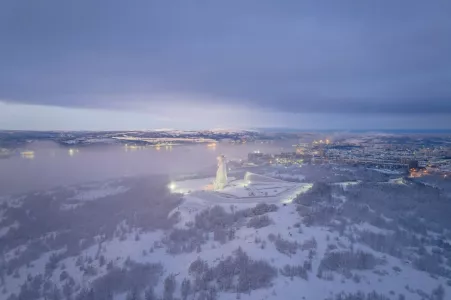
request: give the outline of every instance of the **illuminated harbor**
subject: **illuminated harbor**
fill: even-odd
[[[71,157],[77,154],[78,152],[79,154],[79,149],[75,149],[71,148],[68,150],[69,157],[70,155]]]
[[[30,160],[35,158],[35,152],[30,150],[25,150],[27,151],[23,151],[20,153],[22,158],[26,159],[30,159]]]

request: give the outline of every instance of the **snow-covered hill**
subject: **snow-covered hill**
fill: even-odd
[[[302,190],[292,203],[267,203],[247,201],[243,203],[215,203],[193,194],[186,196],[171,194],[167,187],[167,178],[155,176],[151,178],[130,178],[75,187],[62,187],[55,190],[5,198],[1,207],[1,223],[0,249],[3,253],[0,261],[1,299],[287,299],[451,299],[451,244],[450,203],[432,187],[412,184],[380,184],[361,182],[351,185],[315,183],[310,190]]]

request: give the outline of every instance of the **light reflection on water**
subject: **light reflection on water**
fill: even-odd
[[[230,159],[246,158],[248,153],[257,150],[269,153],[275,153],[292,150],[291,143],[279,144],[257,144],[253,143],[239,144],[231,144],[219,143],[213,147],[207,144],[176,146],[166,146],[152,147],[121,145],[81,147],[63,147],[51,142],[37,142],[28,145],[22,154],[14,155],[0,161],[0,195],[5,195],[49,188],[61,185],[67,185],[127,176],[134,176],[150,174],[172,174],[197,172],[216,165],[216,158],[219,153],[224,154]]]

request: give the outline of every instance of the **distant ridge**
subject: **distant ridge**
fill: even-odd
[[[285,128],[256,128],[255,131],[270,132],[316,132],[325,133],[338,132],[361,133],[380,133],[403,134],[429,134],[434,133],[439,134],[437,133],[446,134],[451,133],[451,129],[307,129]]]

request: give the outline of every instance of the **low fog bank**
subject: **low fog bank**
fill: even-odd
[[[239,145],[221,144],[213,148],[204,144],[155,148],[138,148],[132,149],[117,145],[105,146],[93,146],[77,148],[63,147],[51,142],[35,142],[8,158],[0,160],[0,196],[46,189],[62,185],[70,185],[93,181],[105,180],[115,178],[156,174],[165,174],[173,176],[183,173],[195,173],[215,170],[216,158],[219,154],[223,154],[232,159],[245,158],[250,151],[259,150],[268,153],[280,151],[281,147],[274,144],[270,145],[250,144]],[[29,155],[20,154],[30,152]]]

